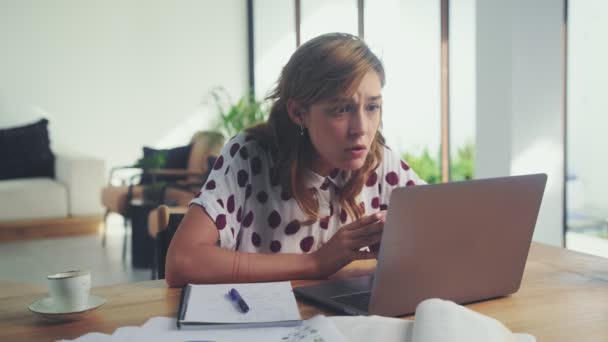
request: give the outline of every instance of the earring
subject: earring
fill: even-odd
[[[300,135],[303,136],[304,136],[304,129],[302,124],[300,122]]]

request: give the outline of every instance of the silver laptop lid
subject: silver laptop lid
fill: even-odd
[[[424,299],[435,297],[452,300],[460,304],[515,293],[519,288],[547,178],[545,174],[528,175],[402,188],[393,189],[382,239],[369,309],[369,314],[396,316],[414,312],[416,305]]]

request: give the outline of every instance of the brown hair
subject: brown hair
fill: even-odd
[[[360,38],[349,34],[339,33],[331,33],[314,38],[298,48],[284,67],[275,88],[267,98],[273,101],[268,121],[248,130],[260,144],[271,151],[276,167],[271,173],[271,177],[277,177],[284,190],[288,190],[308,218],[306,225],[318,220],[318,203],[315,190],[307,188],[305,182],[305,171],[310,164],[314,148],[307,134],[300,136],[300,127],[289,118],[287,107],[288,100],[294,100],[301,106],[307,109],[311,104],[341,96],[352,96],[355,92],[366,73],[371,70],[377,73],[383,87],[385,82],[385,75],[383,65],[379,59]],[[364,214],[356,200],[368,176],[380,164],[385,140],[379,130],[375,137],[364,165],[358,170],[353,171],[349,180],[339,192],[338,200],[349,216],[358,219]]]

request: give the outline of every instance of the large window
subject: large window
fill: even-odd
[[[264,97],[271,91],[277,80],[282,67],[286,63],[296,47],[294,1],[259,0],[255,0],[253,9],[255,53],[254,58],[255,93],[258,98]]]
[[[265,94],[275,82],[281,69],[295,48],[297,39],[301,43],[322,34],[337,31],[363,35],[369,46],[384,62],[387,74],[387,83],[384,91],[383,132],[389,145],[407,160],[423,178],[432,183],[442,181],[441,158],[442,140],[450,146],[449,155],[444,155],[444,160],[451,162],[451,180],[472,178],[475,123],[474,49],[472,45],[474,30],[474,0],[453,2],[449,9],[451,30],[454,37],[453,48],[448,65],[445,54],[442,60],[442,10],[444,15],[448,14],[447,0],[380,0],[368,1],[346,0],[298,0],[290,1],[256,0],[254,4],[255,60],[255,85],[258,96]],[[448,134],[442,134],[442,104],[449,98],[450,129]],[[448,71],[449,64],[450,82],[441,74]]]
[[[383,124],[383,132],[390,146],[405,158],[421,176],[430,182],[445,181],[449,169],[449,180],[458,181],[475,177],[476,126],[479,121],[476,96],[479,92],[477,81],[489,75],[477,75],[479,44],[479,9],[486,9],[481,1],[470,0],[451,1],[447,0],[338,0],[334,1],[312,0],[274,1],[256,1],[256,72],[256,88],[268,88],[295,47],[295,41],[303,42],[322,33],[340,31],[363,35],[366,41],[383,61],[387,72]],[[601,244],[608,242],[608,203],[602,190],[608,188],[608,178],[604,175],[608,166],[608,155],[601,150],[602,137],[608,129],[608,98],[604,93],[604,84],[608,76],[608,46],[606,42],[608,2],[599,0],[564,0],[549,7],[568,5],[564,44],[566,53],[564,102],[566,115],[564,128],[566,140],[565,219],[566,245],[570,248],[608,256],[608,246]],[[524,31],[506,31],[504,39],[520,39],[511,44],[525,44],[521,39]],[[503,24],[518,21],[506,15]],[[519,141],[505,150],[517,150]],[[522,65],[516,64],[511,71],[518,71]],[[515,109],[525,105],[515,101]]]
[[[301,43],[325,33],[332,32],[343,32],[357,35],[358,31],[357,0],[334,0],[330,1],[322,0],[301,0]]]
[[[429,182],[441,182],[439,155],[441,142],[440,123],[441,116],[440,39],[440,2],[423,0],[384,0],[382,1],[366,1],[365,6],[365,40],[385,63],[387,78],[387,82],[384,92],[383,132],[389,145],[403,155],[416,171]]]
[[[474,178],[475,130],[476,100],[476,75],[475,70],[476,64],[475,29],[475,8],[476,2],[472,0],[449,1],[449,86],[450,152],[450,179],[456,181]]]
[[[570,248],[608,257],[608,200],[604,192],[608,187],[608,178],[605,173],[608,168],[608,154],[603,149],[603,138],[608,130],[608,100],[605,83],[608,77],[608,46],[605,42],[608,31],[608,22],[604,19],[608,11],[608,2],[604,1],[568,1],[567,72],[567,142],[566,213],[567,223],[566,246]]]

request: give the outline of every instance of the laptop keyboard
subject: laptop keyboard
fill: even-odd
[[[371,291],[367,291],[363,292],[355,293],[351,294],[332,297],[331,299],[338,302],[349,306],[354,307],[362,311],[367,312],[371,296]]]

